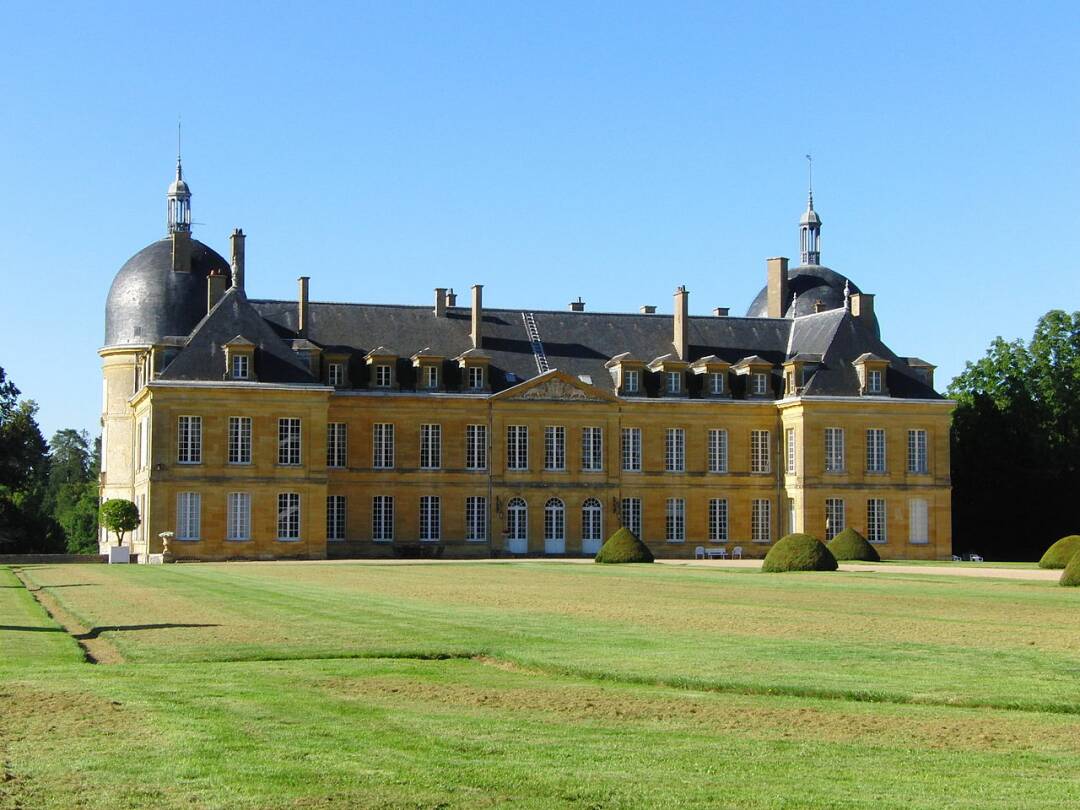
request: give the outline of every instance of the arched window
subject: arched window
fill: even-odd
[[[557,498],[550,498],[545,505],[545,541],[556,541],[565,539],[565,508],[563,502]]]
[[[522,498],[516,497],[508,501],[506,527],[508,541],[527,541],[527,504]]]
[[[582,541],[596,541],[600,539],[602,535],[602,508],[600,502],[594,498],[589,498],[584,501],[582,508]]]

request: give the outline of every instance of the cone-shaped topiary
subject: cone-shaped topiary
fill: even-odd
[[[835,557],[821,541],[807,534],[795,533],[784,536],[770,549],[766,556],[761,571],[770,572],[803,571],[829,571],[836,570],[838,566]]]
[[[628,529],[623,527],[610,536],[595,557],[595,563],[652,563],[655,558],[647,546],[643,543]]]
[[[1050,546],[1039,561],[1039,567],[1049,569],[1064,569],[1069,562],[1080,550],[1080,535],[1070,535],[1060,539]]]
[[[1067,586],[1080,587],[1080,553],[1075,553],[1065,568],[1060,579],[1060,585]]]
[[[877,551],[866,539],[863,535],[856,530],[849,527],[838,534],[826,545],[837,561],[853,560],[877,562],[881,560]]]

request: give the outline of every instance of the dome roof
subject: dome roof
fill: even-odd
[[[168,196],[178,196],[185,195],[190,196],[191,193],[188,184],[182,179],[178,178],[170,184],[168,191]]]
[[[800,225],[815,225],[820,226],[822,222],[817,212],[811,207],[806,211],[804,212],[800,220]]]
[[[173,238],[168,237],[143,248],[123,265],[114,279],[107,298],[106,313],[105,346],[140,345],[157,342],[166,336],[187,335],[206,314],[207,278],[211,271],[219,271],[228,276],[230,269],[228,262],[213,250],[197,240],[191,239],[191,263],[189,272],[172,271]]]
[[[838,309],[844,307],[844,286],[849,285],[850,293],[861,293],[859,287],[843,275],[821,265],[802,265],[788,270],[789,294],[793,294],[795,298],[794,306],[790,301],[786,303],[785,317],[799,317],[812,314],[816,311],[816,302],[821,301],[827,309]],[[767,287],[763,287],[747,310],[746,317],[767,317]],[[873,323],[876,331],[878,327],[875,315]]]

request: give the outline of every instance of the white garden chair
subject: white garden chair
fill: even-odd
[[[742,559],[743,555],[743,550],[741,546],[735,546],[732,550],[732,559]]]
[[[974,562],[978,562],[980,563],[984,562],[984,558],[980,555],[973,553],[970,556],[970,561]]]
[[[695,549],[695,559],[705,559],[706,555],[705,547],[701,546],[697,546]]]

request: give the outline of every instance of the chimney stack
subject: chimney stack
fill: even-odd
[[[767,318],[783,318],[790,297],[788,279],[788,259],[785,257],[767,258]]]
[[[190,232],[185,230],[177,230],[170,234],[172,245],[172,270],[178,272],[190,272],[191,266],[192,242]]]
[[[826,304],[823,300],[817,299],[814,304],[814,313],[820,313],[826,311],[828,308]]]
[[[581,312],[585,311],[585,303],[579,295],[576,301],[570,302],[569,307],[570,311],[575,312]]]
[[[445,302],[446,308],[453,308],[457,306],[457,296],[452,287],[446,292]]]
[[[231,246],[231,256],[232,286],[240,290],[244,289],[245,240],[245,235],[241,229],[236,228],[230,236]]]
[[[483,309],[482,308],[482,295],[483,285],[478,284],[472,286],[471,330],[470,335],[472,348],[481,348],[482,334],[481,329]]]
[[[865,293],[854,293],[850,295],[851,313],[855,318],[862,318],[871,319],[874,315],[874,295]]]
[[[729,313],[729,307],[716,307],[713,311],[714,316],[719,317],[728,317]]]
[[[309,302],[308,298],[309,290],[309,277],[305,276],[301,276],[298,280],[299,284],[299,290],[297,332],[300,337],[306,337],[306,331],[308,326],[309,314]]]
[[[447,292],[446,288],[435,288],[435,300],[434,313],[436,317],[443,317],[445,316]]]
[[[678,358],[684,361],[688,360],[688,292],[683,284],[674,291],[674,326],[673,343]]]
[[[207,278],[207,313],[215,306],[225,293],[227,285],[227,280],[224,274],[219,270],[212,270]]]
[[[656,314],[656,305],[642,305],[639,310],[641,314]]]

